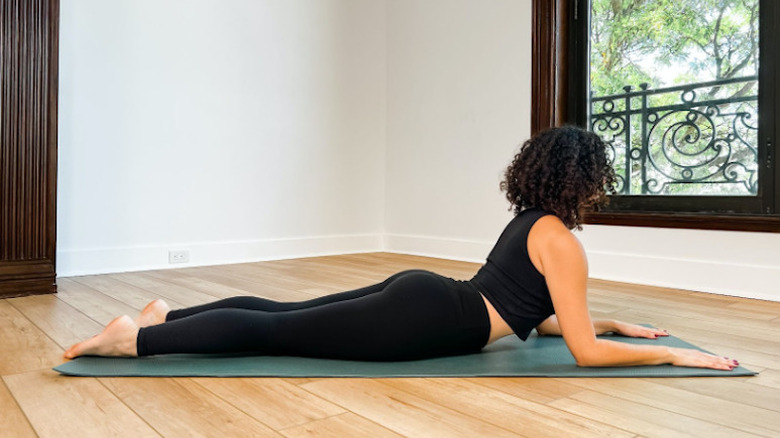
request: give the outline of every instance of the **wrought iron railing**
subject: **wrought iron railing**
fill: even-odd
[[[638,91],[629,86],[624,87],[625,93],[591,98],[590,129],[600,135],[610,146],[610,158],[618,176],[617,193],[627,195],[756,195],[758,188],[758,168],[757,129],[758,117],[757,76],[689,84],[650,90],[647,84],[640,84]]]

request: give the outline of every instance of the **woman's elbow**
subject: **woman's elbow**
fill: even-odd
[[[579,367],[594,367],[599,365],[596,362],[589,359],[579,358],[581,359],[579,359],[575,357],[576,365]]]
[[[577,366],[582,367],[588,367],[603,366],[604,360],[604,350],[598,339],[595,336],[591,339],[583,339],[575,340],[570,338],[567,342],[567,346],[575,361]]]
[[[579,367],[588,367],[592,366],[591,363],[588,358],[587,358],[583,356],[578,356],[576,355],[574,356],[576,364]]]
[[[572,351],[572,354],[578,367],[594,367],[602,365],[600,359],[599,361],[599,356],[591,351]]]

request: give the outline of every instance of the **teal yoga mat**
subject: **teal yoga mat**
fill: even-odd
[[[60,373],[73,376],[118,377],[142,376],[149,377],[367,377],[610,377],[685,377],[708,376],[747,376],[757,374],[742,367],[729,371],[676,367],[668,365],[654,366],[591,368],[577,367],[561,337],[532,335],[525,343],[515,336],[505,337],[483,349],[481,353],[460,356],[398,362],[367,362],[276,356],[175,355],[130,358],[81,357],[53,368]],[[665,345],[676,347],[699,348],[672,336],[660,338],[656,340],[613,336],[605,336],[610,339],[635,344]]]

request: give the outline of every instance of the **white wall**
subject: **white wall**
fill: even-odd
[[[439,1],[393,0],[388,3],[388,83],[386,247],[390,250],[482,261],[492,243],[511,216],[498,185],[503,171],[518,147],[530,134],[530,95],[531,3],[521,1]]]
[[[381,245],[384,202],[384,155],[386,112],[385,4],[380,0],[230,0],[61,0],[59,134],[58,272],[62,276],[167,266],[168,249],[189,249],[192,265],[329,253],[375,250]]]

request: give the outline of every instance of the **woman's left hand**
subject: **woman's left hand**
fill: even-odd
[[[669,333],[665,330],[654,328],[650,328],[639,325],[627,323],[619,321],[615,321],[615,325],[614,332],[617,334],[629,337],[637,337],[654,339],[663,336],[669,336]]]

